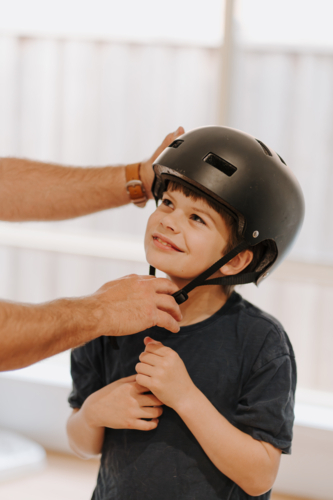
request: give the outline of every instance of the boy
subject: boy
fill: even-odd
[[[232,288],[235,283],[259,282],[283,257],[299,229],[303,215],[303,199],[297,183],[281,158],[254,138],[236,130],[220,127],[204,127],[183,135],[161,154],[154,165],[155,177],[153,192],[156,199],[162,198],[162,202],[149,219],[145,239],[147,262],[166,273],[180,289],[175,298],[180,303],[183,317],[180,332],[172,335],[164,329],[154,327],[144,332],[119,339],[119,350],[113,350],[107,337],[99,338],[72,352],[73,390],[68,401],[74,409],[68,423],[68,432],[72,449],[85,458],[102,452],[101,467],[93,499],[184,500],[247,499],[257,495],[267,500],[278,470],[281,452],[289,453],[291,447],[296,370],[293,351],[287,336],[277,321],[242,299]]]

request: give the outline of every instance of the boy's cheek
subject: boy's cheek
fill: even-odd
[[[158,224],[158,221],[154,220],[156,219],[155,211],[148,219],[145,233],[144,242],[144,247],[146,254],[146,258],[147,256],[147,251],[149,246],[152,242],[152,235],[154,231],[154,228],[156,228],[156,224]]]

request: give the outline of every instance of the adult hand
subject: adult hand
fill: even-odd
[[[183,362],[177,353],[172,349],[165,346],[160,342],[155,341],[148,336],[144,340],[146,347],[144,352],[140,354],[139,358],[140,362],[136,366],[137,375],[136,382],[150,390],[161,402],[177,411],[178,406],[197,389],[190,377]]]
[[[133,334],[155,326],[163,327],[174,333],[178,332],[180,327],[178,323],[182,318],[179,306],[171,295],[178,290],[177,286],[165,278],[156,278],[152,276],[144,276],[130,275],[105,284],[93,295],[85,299],[92,310],[97,321],[96,329],[99,336],[104,335],[121,336]]]
[[[149,199],[152,199],[153,197],[151,190],[152,185],[154,177],[154,174],[152,166],[157,157],[161,154],[164,149],[171,144],[174,140],[185,132],[183,127],[179,127],[176,131],[167,135],[160,146],[156,150],[151,157],[147,160],[141,163],[140,173],[141,177],[144,187]]]
[[[136,376],[132,375],[112,383],[104,387],[87,398],[81,409],[84,417],[89,426],[95,428],[106,427],[116,429],[134,429],[146,431],[151,430],[156,428],[158,424],[158,418],[163,413],[162,404],[153,394],[145,394],[147,389],[139,385],[136,381]],[[150,421],[141,419],[151,419]]]

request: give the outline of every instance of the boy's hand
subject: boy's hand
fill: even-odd
[[[153,394],[147,394],[147,389],[139,385],[136,381],[136,375],[132,375],[112,383],[89,396],[82,407],[85,419],[89,426],[96,428],[101,427],[105,427],[117,429],[126,429],[149,430],[155,429],[158,424],[158,417],[163,413],[162,404]],[[150,421],[142,420],[143,419],[151,419]]]
[[[163,403],[177,411],[177,409],[193,391],[197,389],[190,377],[183,362],[177,353],[170,348],[165,346],[160,342],[155,341],[147,336],[144,341],[146,349],[139,357],[140,362],[136,366],[137,375],[136,380],[140,385],[145,387],[151,391]]]

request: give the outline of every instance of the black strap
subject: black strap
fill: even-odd
[[[208,277],[213,274],[236,256],[241,252],[245,250],[250,247],[249,242],[243,241],[233,249],[220,259],[216,262],[209,268],[190,282],[182,289],[173,294],[173,296],[178,304],[185,302],[188,298],[188,293],[198,286],[205,284],[216,284],[214,283],[204,283]],[[221,277],[216,279],[222,279]]]
[[[156,270],[153,266],[150,265],[149,270],[149,275],[154,276],[155,276]]]
[[[253,272],[249,273],[241,274],[230,276],[226,276],[224,277],[207,280],[201,284],[201,286],[206,285],[238,285],[250,283],[255,282],[260,275],[260,272]]]

